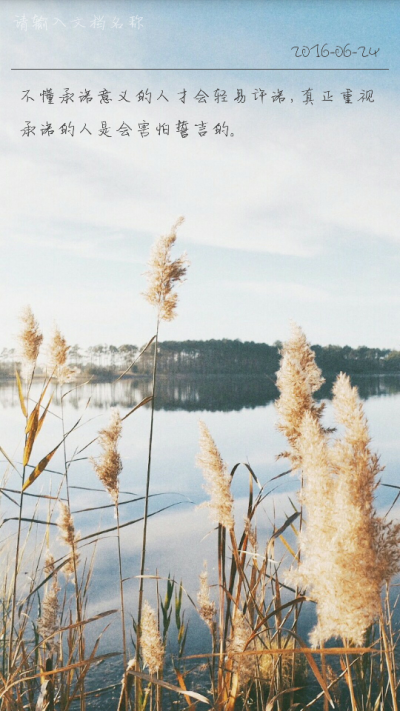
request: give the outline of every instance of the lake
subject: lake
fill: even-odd
[[[289,475],[270,481],[288,467],[284,460],[276,462],[276,455],[285,448],[284,439],[276,429],[276,414],[273,402],[278,394],[270,378],[209,378],[201,380],[160,380],[155,412],[150,511],[146,573],[160,578],[145,580],[145,596],[154,605],[158,586],[163,597],[168,574],[184,584],[184,604],[189,625],[186,653],[210,651],[210,637],[207,627],[193,615],[189,596],[196,600],[198,577],[207,559],[210,584],[217,583],[217,547],[216,532],[206,509],[198,506],[206,499],[201,472],[195,464],[198,447],[198,420],[205,421],[229,469],[239,462],[248,462],[268,494],[259,510],[257,525],[260,542],[267,541],[275,525],[279,526],[293,510],[289,499],[295,500],[299,480]],[[67,459],[77,459],[70,465],[71,505],[76,528],[83,536],[116,526],[111,501],[99,482],[87,457],[100,454],[96,442],[80,454],[75,454],[88,444],[108,422],[110,407],[118,407],[122,417],[150,393],[150,382],[138,379],[82,385],[63,399],[65,424],[67,431],[81,418],[79,425],[67,439]],[[379,452],[384,469],[382,483],[400,486],[400,376],[370,376],[351,379],[359,388],[369,422],[373,450]],[[134,501],[144,494],[151,408],[143,406],[124,421],[120,448],[123,466],[120,482],[121,524],[140,518],[143,512],[143,500]],[[88,617],[119,606],[117,545],[115,533],[101,535],[96,547],[93,573],[87,610]],[[0,386],[0,446],[16,463],[21,461],[25,422],[14,383],[4,381]],[[128,613],[136,614],[142,526],[140,521],[121,529],[125,599]],[[34,446],[31,462],[35,464],[61,441],[60,390],[56,388],[47,419]],[[55,494],[61,482],[64,464],[61,446],[49,465],[28,491],[33,494]],[[102,637],[101,652],[121,650],[119,615],[87,626],[88,648],[111,618],[111,625]],[[92,688],[116,683],[122,676],[122,660],[118,657],[103,664],[89,679]],[[236,504],[235,519],[241,527],[247,502],[248,471],[242,466],[235,474],[233,488]],[[16,525],[12,518],[19,514],[16,504],[2,496],[2,542],[9,541]],[[47,526],[35,524],[21,570],[21,596],[30,576],[30,548],[42,541]],[[36,519],[47,520],[49,501],[25,496],[24,516],[29,517],[37,504]],[[377,508],[384,513],[391,506],[397,490],[380,485],[377,491]],[[17,491],[20,487],[20,479],[3,458],[4,486]],[[56,526],[51,529],[50,546],[56,558],[68,552],[58,539]],[[333,425],[330,397],[331,381],[320,392],[326,403],[325,424]],[[304,616],[301,633],[306,635],[314,613],[311,608]],[[94,552],[95,547],[91,538],[81,550],[82,560]],[[104,708],[103,701],[93,697],[88,708]],[[107,698],[111,708],[118,691],[111,690]],[[37,398],[40,386],[35,382],[31,394],[33,399]],[[70,582],[66,587],[67,598],[75,593]],[[128,639],[132,630],[131,617],[127,614]],[[396,517],[398,508],[396,504],[390,516]],[[24,536],[30,524],[24,523]]]

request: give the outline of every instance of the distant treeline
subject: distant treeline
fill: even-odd
[[[282,344],[278,342],[273,345],[224,339],[220,340],[172,342],[167,340],[160,344],[160,372],[192,375],[199,374],[230,374],[247,375],[264,374],[273,375],[278,369]],[[316,355],[316,361],[324,374],[335,374],[341,371],[351,374],[400,373],[400,352],[363,346],[356,348],[329,345],[327,346],[313,345],[312,347]]]
[[[268,344],[226,339],[214,340],[203,341],[165,341],[159,343],[159,355],[158,372],[163,375],[178,376],[233,375],[248,376],[265,375],[274,376],[279,367],[281,343]],[[330,345],[326,346],[313,345],[317,362],[325,375],[333,375],[341,371],[351,374],[380,374],[400,373],[400,352],[363,346],[355,348]],[[140,347],[130,344],[119,346],[100,344],[83,350],[77,345],[72,346],[69,353],[69,364],[77,367],[83,376],[91,375],[100,378],[106,378],[126,370],[139,354]],[[0,375],[7,377],[13,375],[18,359],[15,350],[4,349],[0,354]],[[152,346],[137,361],[130,370],[132,375],[145,376],[151,374],[153,361]]]

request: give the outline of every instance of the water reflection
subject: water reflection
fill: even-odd
[[[248,376],[207,376],[199,378],[171,378],[164,376],[159,377],[157,386],[156,409],[168,411],[180,410],[191,411],[229,412],[266,406],[274,401],[279,395],[273,377],[265,375],[256,377]],[[90,396],[90,406],[101,410],[116,406],[129,409],[151,394],[151,380],[146,378],[134,378],[111,382],[100,382],[69,386],[64,389],[72,389],[68,397],[69,405],[78,411]],[[400,392],[400,375],[371,375],[369,376],[352,376],[352,383],[358,387],[360,396],[363,400],[378,396],[393,395]],[[14,381],[0,381],[0,401],[4,408],[18,406],[18,393]],[[317,395],[322,399],[332,399],[332,388],[335,378],[331,375],[326,380]],[[57,388],[54,402],[59,406],[61,393]]]

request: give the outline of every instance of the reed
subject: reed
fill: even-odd
[[[372,447],[368,424],[358,393],[346,375],[339,374],[332,392],[337,431],[324,427],[322,404],[315,399],[323,379],[305,334],[293,324],[291,339],[284,345],[277,381],[281,396],[277,399],[278,427],[286,438],[290,471],[299,477],[299,505],[289,501],[292,510],[280,521],[273,521],[267,536],[259,534],[261,520],[265,525],[264,504],[285,472],[271,482],[261,483],[250,464],[226,464],[206,423],[200,422],[198,465],[202,473],[208,500],[204,503],[215,530],[215,558],[200,571],[197,597],[188,594],[182,582],[145,569],[157,370],[157,345],[160,322],[175,317],[177,300],[174,288],[186,275],[186,256],[171,260],[179,222],[155,245],[150,263],[148,299],[157,311],[157,332],[141,352],[154,345],[152,394],[123,416],[111,409],[109,421],[89,443],[71,448],[71,435],[84,425],[82,415],[68,427],[64,386],[75,377],[68,363],[68,343],[57,328],[52,335],[47,368],[36,397],[32,386],[43,336],[30,308],[24,313],[21,343],[23,367],[16,377],[21,413],[22,452],[9,457],[2,448],[7,467],[0,494],[16,509],[16,515],[3,519],[3,528],[13,519],[16,532],[0,545],[3,572],[0,683],[1,711],[69,711],[90,708],[96,695],[116,690],[120,698],[110,710],[160,711],[178,707],[193,711],[201,703],[217,711],[280,711],[333,708],[366,711],[398,710],[398,633],[394,619],[395,601],[391,581],[400,571],[400,525],[378,514],[374,500],[382,467]],[[123,422],[151,400],[151,413],[143,517],[120,523],[120,507],[140,498],[123,500],[121,490],[122,461],[119,450]],[[71,511],[74,464],[83,459],[91,463],[111,503],[103,508],[115,509],[116,524],[81,536],[76,530],[75,516],[100,511],[97,505]],[[109,533],[117,537],[119,609],[87,616],[95,547]],[[138,606],[132,641],[126,635],[126,620],[133,607],[124,589],[121,527],[143,523],[140,561],[134,574],[139,578]],[[122,650],[101,654],[101,632],[88,651],[84,631],[87,626],[119,613]],[[103,687],[89,692],[87,682],[89,671],[115,655],[122,655],[123,677],[121,684],[105,683]],[[190,630],[186,615],[189,607],[208,637],[208,648],[195,655],[185,653]],[[46,456],[38,460],[37,444],[51,417],[62,432]],[[306,642],[299,633],[303,610],[313,608],[317,621]],[[234,494],[238,476],[247,480],[247,502],[242,513]],[[145,578],[154,588],[155,605],[144,599]],[[6,485],[11,471],[20,479],[18,494]],[[55,405],[55,387],[60,389],[59,411]],[[56,468],[57,452],[62,467]]]
[[[21,359],[23,376],[25,383],[25,395],[23,391],[21,382],[18,372],[16,375],[21,407],[26,422],[22,477],[22,486],[20,495],[17,536],[15,554],[15,562],[12,589],[11,616],[9,636],[8,669],[8,673],[12,674],[13,658],[13,646],[15,613],[16,609],[17,583],[20,561],[21,526],[22,520],[24,488],[26,469],[34,439],[34,421],[30,421],[26,404],[29,400],[31,386],[38,357],[43,338],[38,324],[29,306],[21,314],[22,328],[19,335],[19,341],[21,349]],[[38,425],[38,414],[33,410],[33,419]]]
[[[119,585],[121,612],[121,624],[123,651],[123,669],[125,670],[127,666],[127,648],[125,622],[125,611],[122,566],[120,527],[119,500],[119,477],[122,470],[122,463],[118,448],[118,442],[121,436],[122,426],[121,419],[118,409],[113,409],[111,415],[109,426],[103,429],[99,432],[98,441],[102,449],[102,453],[98,459],[91,458],[91,462],[98,477],[111,497],[115,507],[115,514],[117,521],[117,538],[118,554],[119,576]],[[124,699],[125,707],[127,710],[129,706],[127,689],[124,689]]]
[[[67,518],[71,505],[69,478],[69,464],[67,460],[66,439],[66,430],[64,408],[64,399],[63,386],[72,381],[78,372],[78,368],[71,368],[67,361],[70,347],[58,327],[54,326],[52,336],[47,351],[46,371],[49,377],[54,378],[60,388],[62,434],[63,442],[62,446],[64,463],[64,474],[67,504],[67,508],[62,513],[67,525]],[[78,577],[79,555],[77,551],[77,546],[79,538],[72,535],[70,540],[71,556],[69,563],[64,568],[64,573],[70,573],[73,578],[76,592],[75,596],[76,618],[79,624],[82,620],[82,602]],[[79,642],[79,660],[82,664],[85,656],[85,647],[83,626],[79,626],[78,630]],[[81,685],[80,700],[81,711],[85,711],[84,684]],[[71,517],[70,526],[73,527],[72,517]]]
[[[21,465],[2,450],[10,469],[20,477],[21,485],[18,516],[5,521],[17,520],[13,573],[3,566],[3,624],[1,709],[69,709],[79,698],[81,710],[86,708],[85,679],[90,668],[96,661],[96,652],[100,639],[96,641],[92,652],[86,658],[83,629],[91,621],[84,618],[93,566],[93,557],[89,564],[84,563],[82,575],[78,578],[77,570],[81,556],[79,551],[80,537],[76,532],[70,508],[68,471],[73,458],[68,462],[65,441],[79,425],[81,417],[67,432],[65,428],[62,393],[61,400],[61,417],[51,409],[54,393],[50,392],[54,378],[60,385],[69,379],[70,373],[66,361],[68,346],[58,330],[54,336],[50,348],[50,364],[37,400],[32,397],[32,385],[42,338],[38,325],[29,308],[23,313],[23,329],[20,337],[25,388],[17,370],[16,377],[21,410],[24,418],[24,441]],[[29,463],[34,458],[35,445],[50,416],[62,422],[62,437],[45,457],[34,466]],[[64,472],[52,472],[60,477],[55,495],[27,492],[38,478],[50,477],[48,466],[58,450],[63,451]],[[55,560],[50,551],[50,532],[54,526],[58,527],[60,539],[68,549],[67,555]],[[73,580],[73,600],[76,610],[76,621],[72,616],[66,592],[59,584],[59,571],[64,573],[66,581]],[[6,469],[1,494],[17,506],[17,501],[6,492],[9,473]],[[24,560],[25,567],[30,560],[29,585],[19,574]],[[37,526],[45,526],[45,533],[39,545],[34,543]],[[39,506],[48,501],[48,515],[43,521],[38,514]],[[24,503],[27,496],[37,502],[33,512],[25,510]],[[66,500],[61,496],[64,480],[66,484]],[[60,512],[57,524],[54,520],[57,504]],[[22,524],[29,526],[24,537]],[[40,693],[37,699],[38,681],[40,681]],[[48,549],[43,563],[44,548]],[[93,619],[101,619],[103,613]],[[31,625],[33,634],[28,634]]]
[[[172,321],[176,316],[176,310],[179,296],[174,291],[174,287],[180,284],[185,278],[189,263],[185,253],[173,261],[171,251],[177,239],[177,229],[184,222],[181,216],[172,227],[169,233],[160,237],[153,246],[146,274],[149,286],[143,296],[154,307],[156,314],[156,332],[154,340],[151,411],[145,496],[139,590],[137,619],[136,624],[136,667],[140,670],[141,634],[141,624],[144,588],[144,578],[146,558],[147,531],[151,470],[152,452],[154,425],[154,415],[156,392],[158,344],[160,322],[165,321]],[[136,686],[136,711],[139,711],[140,683],[137,677]]]

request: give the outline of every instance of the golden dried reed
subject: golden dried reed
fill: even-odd
[[[30,306],[26,306],[23,310],[20,316],[22,327],[18,338],[21,350],[22,372],[24,379],[28,381],[31,377],[38,357],[41,344],[43,340],[43,336],[40,330],[39,325],[34,316]]]
[[[205,560],[203,570],[199,577],[200,581],[200,588],[197,597],[198,604],[199,606],[198,611],[201,618],[209,628],[212,633],[213,631],[215,622],[216,608],[215,602],[210,599],[210,590],[208,580],[207,564]]]
[[[286,436],[290,450],[279,455],[290,459],[293,469],[297,468],[300,464],[300,460],[297,448],[297,444],[300,433],[300,429],[304,414],[309,411],[316,420],[320,419],[323,409],[323,405],[317,405],[312,394],[319,389],[324,381],[315,360],[315,356],[301,328],[292,322],[291,327],[291,338],[283,345],[281,361],[276,383],[281,395],[276,403],[279,418],[277,427]]]
[[[60,509],[60,514],[57,523],[61,537],[65,544],[68,545],[71,551],[71,557],[63,568],[63,571],[66,576],[74,575],[74,571],[78,565],[80,556],[77,551],[77,544],[80,538],[80,533],[75,533],[74,522],[69,507],[64,503],[60,501],[59,503]]]
[[[99,443],[103,450],[101,455],[98,460],[90,458],[92,464],[98,477],[110,495],[115,505],[118,506],[119,488],[119,476],[122,470],[122,461],[117,446],[121,435],[122,427],[121,418],[118,409],[112,408],[109,426],[100,431],[98,439]]]
[[[75,368],[70,368],[67,364],[68,351],[70,349],[65,338],[57,327],[55,327],[51,339],[48,350],[48,368],[57,380],[60,385],[71,381],[76,375],[79,369]]]
[[[382,585],[400,570],[400,525],[384,521],[377,514],[374,504],[374,494],[377,484],[377,476],[381,470],[377,455],[371,452],[367,420],[356,389],[352,387],[348,377],[340,373],[333,389],[334,397],[333,402],[336,420],[345,431],[330,447],[326,434],[310,411],[305,413],[300,430],[299,454],[301,458],[304,481],[302,500],[306,510],[306,525],[301,534],[301,563],[296,577],[307,589],[317,604],[318,622],[309,638],[314,645],[322,644],[332,637],[340,637],[360,646],[363,642],[365,631],[380,614]]]
[[[202,469],[205,482],[204,488],[210,496],[210,500],[201,505],[206,506],[210,509],[210,514],[213,521],[229,530],[233,530],[234,526],[233,503],[234,503],[231,491],[231,478],[217,448],[215,443],[207,427],[204,422],[199,421],[200,435],[200,453],[197,458],[196,463]]]
[[[158,628],[156,614],[147,601],[145,601],[143,607],[141,625],[141,646],[144,665],[148,667],[150,674],[155,674],[162,668],[165,652],[161,637]]]
[[[184,218],[180,217],[172,227],[168,235],[162,236],[158,239],[152,249],[149,264],[149,269],[146,273],[148,281],[148,290],[143,294],[147,301],[156,308],[158,320],[172,321],[176,315],[176,309],[178,298],[177,294],[173,292],[174,286],[180,283],[184,280],[189,264],[189,262],[185,253],[175,260],[171,260],[171,250],[177,238],[177,228],[183,223]]]
[[[44,570],[47,577],[53,572],[53,577],[50,583],[47,587],[41,606],[41,616],[38,621],[38,630],[43,639],[51,637],[46,643],[52,654],[55,651],[56,645],[55,633],[58,627],[58,615],[59,611],[58,594],[60,590],[58,583],[57,576],[54,572],[54,558],[48,551]]]

